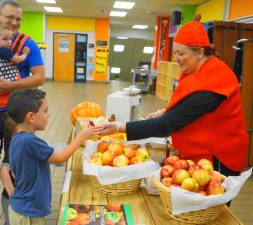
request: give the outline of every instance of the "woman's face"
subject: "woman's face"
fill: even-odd
[[[200,66],[201,60],[204,55],[204,51],[203,49],[195,50],[191,49],[189,46],[177,43],[174,43],[173,45],[174,57],[174,61],[178,63],[180,68],[181,72],[187,74],[192,73],[198,70],[199,66]]]

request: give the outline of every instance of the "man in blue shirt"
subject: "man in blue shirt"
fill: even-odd
[[[22,10],[16,1],[12,0],[3,0],[0,4],[0,22],[9,26],[14,34],[13,43],[17,42],[16,43],[17,49],[14,49],[15,52],[22,52],[23,47],[28,47],[30,50],[29,56],[19,66],[20,74],[23,79],[17,81],[11,82],[7,80],[1,79],[0,82],[0,92],[12,91],[17,89],[26,88],[30,88],[38,86],[44,83],[45,76],[44,67],[40,51],[36,44],[33,40],[29,38],[25,40],[21,49],[19,49],[17,38],[19,38],[20,34],[18,31],[21,25],[22,21]],[[10,139],[7,132],[2,123],[0,123],[0,129],[1,133],[3,132],[4,137],[4,141],[5,159],[4,159],[0,169],[0,173],[1,179],[6,190],[8,194],[4,198],[2,195],[2,205],[5,217],[6,223],[4,224],[8,225],[8,201],[7,197],[12,195],[14,188],[14,186],[9,173],[10,169],[9,164],[8,150]],[[3,115],[1,111],[0,119]]]

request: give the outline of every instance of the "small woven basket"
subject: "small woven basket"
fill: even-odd
[[[125,182],[112,184],[108,185],[101,185],[96,176],[89,176],[92,185],[97,191],[105,194],[114,195],[125,195],[133,193],[137,191],[138,191],[139,187],[140,187],[141,179],[133,180]]]
[[[176,215],[172,215],[172,214],[171,193],[170,188],[167,187],[160,182],[157,177],[153,176],[152,180],[158,191],[165,210],[166,214],[172,218],[178,221],[190,224],[205,224],[214,221],[218,216],[222,209],[224,205],[222,205],[216,206],[201,210],[184,213]]]

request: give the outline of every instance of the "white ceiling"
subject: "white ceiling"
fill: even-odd
[[[129,10],[127,16],[122,18],[118,17],[110,17],[111,36],[118,35],[120,33],[128,31],[129,33],[133,33],[131,27],[135,24],[145,24],[150,26],[146,31],[153,33],[154,29],[155,19],[158,16],[169,16],[173,10],[180,9],[179,7],[183,5],[197,5],[207,1],[208,0],[120,0],[123,1],[135,1],[136,3],[133,9]],[[44,4],[38,3],[34,0],[16,0],[20,4],[24,11],[32,11],[43,12],[49,15],[53,15],[66,16],[87,18],[108,17],[110,12],[113,8],[113,5],[116,0],[56,0],[57,4]],[[43,6],[54,6],[61,7],[65,13],[47,13],[43,8]],[[138,33],[144,33],[140,31]]]

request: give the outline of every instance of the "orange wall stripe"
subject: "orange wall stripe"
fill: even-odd
[[[252,16],[253,14],[253,1],[251,0],[230,0],[230,6],[229,19],[235,19],[243,17]]]
[[[96,21],[96,40],[95,55],[95,59],[94,64],[95,62],[94,69],[95,67],[94,76],[94,80],[101,81],[106,81],[107,79],[107,71],[109,52],[108,53],[109,39],[109,19],[105,18],[97,18]],[[108,45],[104,46],[98,46],[97,43],[99,41],[106,41]]]

